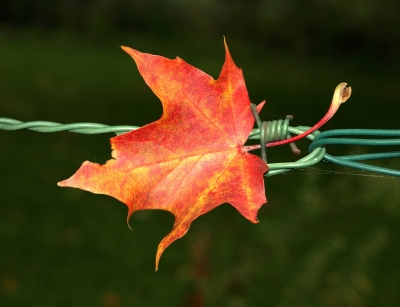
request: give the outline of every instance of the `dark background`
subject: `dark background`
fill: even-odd
[[[187,234],[168,248],[162,257],[159,271],[154,274],[154,259],[158,242],[171,230],[174,216],[164,211],[144,211],[135,213],[131,219],[132,232],[126,225],[126,206],[111,198],[78,190],[57,187],[56,183],[71,176],[86,159],[101,164],[110,158],[109,138],[114,135],[79,135],[66,132],[47,134],[28,131],[0,131],[0,306],[192,306],[244,307],[249,306],[400,306],[400,270],[400,180],[324,164],[265,179],[268,203],[259,212],[260,224],[252,225],[227,203],[197,219]],[[400,4],[396,0],[344,1],[320,1],[158,0],[46,1],[0,0],[0,116],[26,121],[45,120],[64,123],[95,122],[113,125],[143,125],[159,118],[162,111],[161,104],[141,78],[132,59],[118,48],[124,44],[141,51],[173,58],[177,56],[217,78],[224,59],[222,35],[226,36],[234,60],[243,70],[251,100],[256,103],[266,99],[268,103],[260,116],[264,119],[277,119],[294,114],[293,125],[314,125],[327,110],[335,87],[339,82],[348,82],[353,88],[353,95],[322,130],[337,128],[399,128],[398,105],[400,101]],[[296,159],[287,147],[269,149],[269,162],[292,161]],[[372,148],[327,146],[328,152],[334,154],[356,154],[378,151]],[[400,162],[393,160],[373,163],[399,169]],[[306,154],[309,141],[302,141],[297,144]]]

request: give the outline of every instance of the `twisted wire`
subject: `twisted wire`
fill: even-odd
[[[0,118],[0,129],[5,130],[15,130],[26,129],[38,132],[50,133],[53,132],[67,131],[75,133],[88,134],[114,133],[118,135],[124,133],[141,128],[136,126],[110,126],[102,124],[94,123],[86,122],[88,123],[78,123],[62,124],[54,122],[43,121],[39,121],[23,122],[18,120],[6,118]]]

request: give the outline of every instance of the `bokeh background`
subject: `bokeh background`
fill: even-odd
[[[110,158],[109,135],[78,135],[66,132],[47,134],[28,131],[0,132],[0,306],[96,306],[111,307],[134,306],[187,306],[194,307],[299,306],[400,306],[400,179],[365,173],[328,164],[324,164],[265,179],[268,202],[259,212],[260,224],[248,223],[231,205],[225,204],[196,220],[187,234],[168,248],[162,257],[159,271],[154,274],[154,259],[158,243],[173,225],[173,215],[162,211],[144,211],[135,213],[131,219],[132,232],[126,225],[126,206],[111,198],[78,190],[57,187],[56,183],[72,175],[85,159],[102,164]],[[161,104],[141,78],[132,60],[117,46],[125,44],[141,51],[173,58],[177,56],[217,78],[224,59],[222,35],[225,35],[236,64],[243,69],[251,100],[256,103],[266,99],[267,105],[260,115],[264,119],[277,119],[294,114],[293,125],[314,125],[328,108],[334,88],[339,82],[348,82],[353,88],[353,95],[322,130],[337,128],[376,128],[399,129],[400,75],[400,3],[394,0],[307,0],[299,1],[277,0],[192,0],[55,0],[0,0],[0,116],[26,121],[46,120],[64,123],[95,122],[113,125],[143,125],[159,118],[162,111]],[[292,161],[296,159],[286,146],[269,150],[269,161],[274,162]],[[327,146],[330,154],[355,154],[377,151],[371,148]],[[399,161],[382,161],[375,164],[399,168]],[[297,144],[306,154],[308,144],[306,140]]]

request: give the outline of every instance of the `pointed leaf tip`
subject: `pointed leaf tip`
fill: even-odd
[[[138,51],[129,47],[124,46],[120,46],[122,50],[129,54],[136,62],[136,59],[138,59],[138,57],[141,53]]]
[[[131,48],[124,46],[120,46],[120,48],[124,50],[126,52],[128,52],[129,48],[130,50]]]
[[[224,44],[226,56],[226,62],[229,62],[227,61],[234,63],[229,50],[226,40],[225,36],[224,38]]]
[[[67,181],[67,180],[64,180],[59,182],[56,184],[60,187],[64,187],[68,184],[66,183]]]

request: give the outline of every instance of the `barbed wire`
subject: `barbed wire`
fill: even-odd
[[[386,146],[400,146],[400,139],[394,137],[400,137],[400,130],[360,129],[337,129],[323,132],[316,131],[307,136],[312,142],[308,149],[309,154],[295,162],[273,163],[268,163],[269,171],[265,176],[271,176],[284,173],[296,169],[300,169],[314,165],[322,161],[371,172],[400,177],[400,171],[388,168],[380,167],[357,162],[354,161],[361,161],[392,158],[396,158],[400,157],[400,151],[387,152],[359,155],[337,156],[332,156],[326,153],[325,145],[339,145]],[[0,129],[10,131],[26,129],[38,132],[47,133],[66,131],[75,133],[88,134],[114,133],[118,135],[132,131],[141,127],[124,125],[112,126],[89,122],[64,124],[46,121],[39,121],[23,122],[18,120],[7,118],[0,118]],[[291,133],[297,135],[307,131],[311,127],[305,126],[292,127],[288,125],[288,121],[282,120],[268,122],[275,129],[270,129],[266,138],[270,140],[282,139],[286,135]],[[361,136],[374,137],[391,137],[390,139],[366,139],[344,138],[335,138],[335,136]],[[250,134],[249,139],[260,139],[261,129],[256,127]]]

